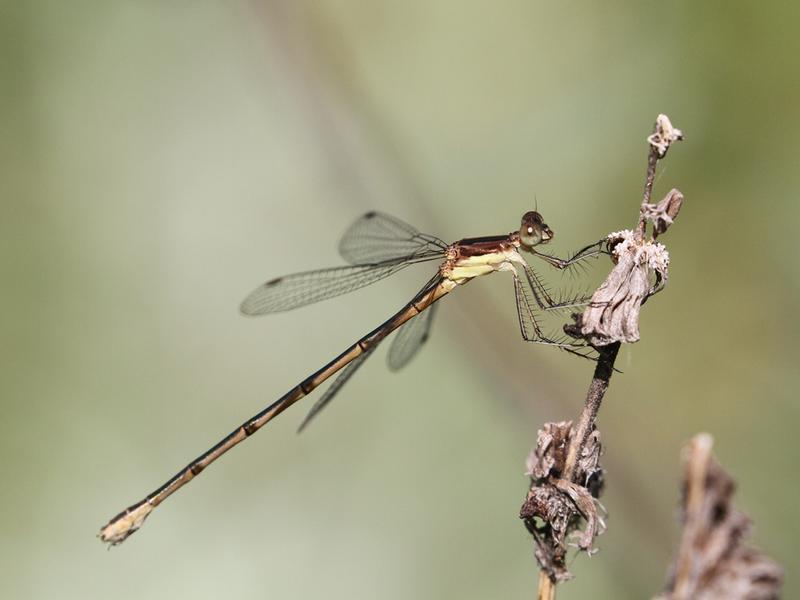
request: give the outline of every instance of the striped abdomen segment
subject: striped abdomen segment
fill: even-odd
[[[330,362],[301,382],[269,406],[245,422],[210,449],[194,460],[163,485],[145,498],[114,517],[100,532],[100,539],[113,545],[121,543],[139,528],[152,510],[172,494],[186,484],[222,455],[260,429],[280,413],[311,392],[329,378],[383,339],[407,321],[429,307],[440,298],[456,287],[456,283],[447,279],[443,279],[433,286],[428,286],[410,302],[384,323],[360,339]]]

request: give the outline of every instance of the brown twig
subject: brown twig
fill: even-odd
[[[644,238],[646,225],[645,210],[645,206],[650,203],[655,177],[657,164],[659,159],[658,149],[651,144],[648,156],[648,161],[644,189],[640,212],[640,216],[636,232],[637,241],[642,241]]]
[[[582,412],[577,423],[571,430],[570,442],[562,474],[562,481],[573,481],[579,457],[582,453],[589,433],[594,430],[596,418],[605,393],[608,388],[611,376],[614,370],[614,365],[620,346],[620,342],[616,342],[609,345],[598,348],[599,355],[592,380],[589,387]],[[556,582],[552,568],[544,568],[540,570],[538,600],[555,600]],[[588,546],[591,547],[591,535]]]
[[[659,114],[656,120],[653,132],[648,138],[649,148],[648,161],[643,196],[640,211],[640,215],[636,233],[637,242],[642,242],[644,238],[646,225],[648,219],[647,210],[650,203],[655,178],[657,162],[665,157],[669,148],[672,143],[683,139],[683,134],[680,129],[674,128],[667,115]]]
[[[538,592],[537,596],[538,600],[555,600],[556,584],[546,575],[544,571],[541,571],[540,574]]]
[[[609,345],[598,348],[599,355],[592,380],[589,387],[582,412],[577,423],[574,427],[562,477],[568,480],[572,481],[579,455],[584,445],[587,436],[594,428],[594,424],[603,398],[608,387],[611,376],[614,370],[614,365],[620,346],[620,342],[616,342]]]
[[[571,480],[580,451],[588,434],[594,427],[594,423],[609,382],[621,342],[617,341],[598,348],[599,355],[594,374],[588,390],[583,410],[577,424],[574,428],[562,478]],[[643,242],[649,214],[649,209],[658,161],[665,157],[670,144],[683,138],[682,132],[674,128],[666,115],[661,114],[657,118],[652,135],[648,137],[649,148],[643,196],[640,207],[640,214],[635,237],[639,243]],[[672,190],[668,197],[678,194],[682,201],[682,195],[676,190]]]
[[[666,115],[658,115],[652,134],[648,138],[649,147],[644,189],[635,232],[616,234],[609,244],[620,243],[613,251],[616,266],[594,295],[583,315],[576,315],[576,324],[565,329],[568,333],[586,340],[596,348],[599,356],[580,417],[574,426],[568,423],[548,424],[542,430],[531,460],[532,485],[520,515],[537,542],[537,556],[540,566],[538,600],[554,600],[556,583],[571,576],[565,565],[566,549],[563,542],[566,535],[575,530],[582,517],[588,524],[577,546],[582,550],[591,552],[593,537],[602,530],[602,520],[597,516],[593,498],[600,494],[601,483],[590,486],[589,479],[602,472],[598,462],[600,453],[599,434],[595,427],[596,418],[614,370],[614,364],[622,342],[634,342],[639,339],[638,324],[640,307],[647,298],[661,289],[667,278],[668,256],[664,247],[654,241],[656,236],[666,230],[680,210],[683,198],[679,190],[672,190],[658,205],[650,204],[658,161],[665,157],[672,142],[682,139],[682,133],[673,127]],[[647,221],[653,222],[653,241],[645,242]],[[567,445],[565,459],[557,450],[559,440]],[[656,284],[648,283],[654,273]],[[545,522],[545,526],[537,525],[536,519]]]

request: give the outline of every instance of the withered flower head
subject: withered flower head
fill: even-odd
[[[580,333],[591,345],[602,346],[617,342],[633,343],[639,340],[639,317],[641,305],[651,296],[663,288],[668,278],[669,255],[664,245],[654,240],[668,229],[680,211],[684,197],[678,189],[672,189],[658,204],[644,203],[641,209],[642,231],[647,220],[653,225],[653,240],[645,240],[642,235],[629,230],[620,231],[609,234],[606,239],[615,266],[604,282],[595,292],[580,321]]]
[[[666,114],[659,114],[657,118],[654,133],[648,136],[647,140],[650,145],[657,150],[659,159],[665,156],[671,144],[675,142],[683,139],[683,134],[681,130],[674,127]]]
[[[583,314],[581,333],[592,345],[601,346],[617,342],[633,343],[639,340],[639,316],[641,305],[647,298],[660,290],[668,279],[669,254],[663,244],[653,241],[637,241],[634,232],[626,230],[610,234],[607,238],[616,265],[601,286],[596,290]]]
[[[573,476],[569,479],[563,479],[569,446],[574,432],[571,421],[546,423],[543,429],[538,432],[537,445],[531,452],[526,464],[528,474],[531,478],[531,485],[526,500],[521,509],[520,516],[535,540],[535,554],[540,565],[554,581],[563,581],[572,577],[566,565],[567,545],[574,545],[580,550],[590,554],[594,552],[593,543],[595,537],[604,531],[605,524],[598,510],[599,504],[596,499],[600,494],[603,486],[603,470],[599,462],[601,452],[600,433],[596,429],[590,433],[580,453]]]

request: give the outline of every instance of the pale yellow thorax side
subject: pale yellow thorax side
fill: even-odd
[[[457,284],[462,284],[471,279],[497,271],[505,271],[514,270],[514,263],[523,263],[524,259],[514,247],[506,250],[475,256],[460,257],[448,262],[442,272],[443,276]]]

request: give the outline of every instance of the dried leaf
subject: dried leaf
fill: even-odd
[[[681,208],[684,197],[682,193],[678,190],[673,188],[658,204],[643,204],[642,211],[646,219],[653,223],[653,238],[655,239],[661,234],[665,232],[677,216]]]

